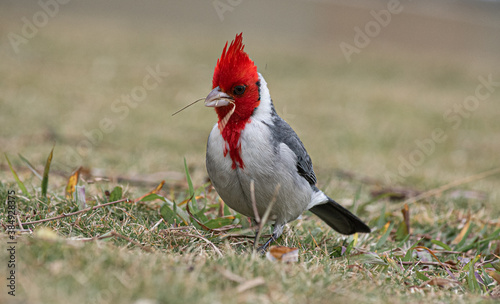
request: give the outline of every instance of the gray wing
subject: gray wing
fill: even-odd
[[[270,125],[269,127],[277,144],[284,143],[294,152],[297,157],[297,162],[296,167],[299,175],[306,179],[311,186],[315,185],[317,181],[313,168],[312,162],[310,157],[307,152],[303,144],[293,129],[280,117],[274,112],[274,117],[273,121],[274,125]]]

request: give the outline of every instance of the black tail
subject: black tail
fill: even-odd
[[[340,233],[348,235],[358,232],[368,233],[372,230],[356,216],[336,202],[330,198],[330,200],[323,204],[315,206],[309,210],[320,218],[332,228]]]

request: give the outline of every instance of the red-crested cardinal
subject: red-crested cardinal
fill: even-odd
[[[219,119],[208,137],[206,163],[208,174],[218,194],[227,205],[238,212],[251,218],[255,217],[254,204],[261,218],[271,201],[275,200],[269,217],[275,221],[272,236],[259,250],[264,251],[272,241],[277,240],[282,233],[285,224],[296,219],[306,210],[311,211],[335,230],[343,234],[353,234],[357,232],[369,233],[371,229],[356,216],[329,197],[316,187],[316,178],[310,157],[296,133],[275,111],[266,82],[253,62],[245,52],[241,32],[229,46],[227,42],[220,57],[217,61],[213,77],[213,89],[205,99],[205,106],[214,107]],[[252,194],[251,186],[252,180],[254,185]]]

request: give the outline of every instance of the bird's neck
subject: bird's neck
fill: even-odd
[[[218,125],[221,134],[226,144],[224,151],[224,155],[225,157],[228,153],[232,160],[232,168],[234,169],[239,168],[244,169],[245,165],[241,157],[241,135],[248,123],[254,120],[262,121],[268,124],[272,123],[272,115],[274,109],[266,82],[259,72],[259,101],[255,103],[251,108],[246,109],[244,105],[237,103],[229,105],[225,107],[216,109],[219,118]]]

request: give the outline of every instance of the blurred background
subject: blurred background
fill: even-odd
[[[204,164],[206,140],[217,116],[201,102],[172,117],[173,112],[210,92],[213,69],[225,43],[242,31],[246,50],[266,79],[278,113],[296,130],[312,157],[321,188],[350,197],[354,191],[342,186],[339,170],[370,178],[387,185],[401,185],[427,189],[500,166],[500,3],[496,1],[312,1],[260,1],[238,0],[203,1],[111,1],[51,0],[29,1],[2,0],[0,6],[0,147],[20,167],[19,152],[41,169],[54,143],[54,169],[68,174],[81,165],[107,176],[153,176],[155,181],[180,179],[185,157],[197,182],[201,183],[206,176]],[[488,192],[490,202],[499,201],[498,175],[468,186]],[[2,179],[12,180],[7,164],[2,160]]]

